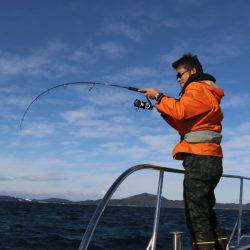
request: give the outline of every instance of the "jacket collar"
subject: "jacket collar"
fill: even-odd
[[[197,73],[195,74],[190,75],[190,76],[184,86],[179,94],[179,96],[182,96],[184,94],[185,90],[189,84],[193,82],[197,82],[205,80],[209,80],[214,82],[215,84],[216,80],[212,75],[205,73]]]

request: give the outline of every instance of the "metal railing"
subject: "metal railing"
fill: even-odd
[[[183,170],[164,167],[148,164],[142,164],[140,165],[134,166],[128,169],[117,178],[106,193],[103,198],[99,203],[88,225],[80,245],[78,249],[81,250],[87,250],[92,236],[101,216],[112,196],[117,189],[120,185],[128,176],[137,171],[145,169],[149,169],[159,171],[159,176],[157,196],[157,200],[154,219],[153,231],[152,236],[146,250],[156,250],[156,245],[158,228],[160,213],[161,201],[163,182],[164,172],[179,173],[183,174],[186,172]],[[230,249],[230,245],[233,238],[235,234],[237,228],[237,245],[240,246],[241,234],[241,223],[243,207],[243,180],[250,180],[250,178],[242,176],[224,174],[222,177],[229,178],[233,178],[240,179],[240,187],[239,206],[239,210],[238,217],[230,237],[227,249]]]

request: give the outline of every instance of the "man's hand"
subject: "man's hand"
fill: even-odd
[[[139,89],[138,91],[142,93],[144,93],[144,95],[149,97],[151,99],[155,99],[156,96],[159,92],[160,94],[160,91],[156,89]]]

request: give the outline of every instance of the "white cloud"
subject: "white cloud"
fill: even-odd
[[[71,165],[64,161],[60,159],[48,157],[48,156],[31,160],[27,158],[15,156],[0,155],[0,159],[1,161],[0,165],[2,170],[1,175],[11,179],[15,179],[27,177],[33,178],[35,176],[39,178],[43,178],[47,177],[52,178],[61,177],[64,171],[71,166]]]
[[[96,63],[97,62],[99,58],[104,57],[110,59],[118,59],[122,57],[129,51],[122,45],[116,42],[112,41],[106,41],[99,44],[91,43],[87,43],[83,46],[79,48],[76,48],[69,57],[70,59],[79,63],[92,64]]]
[[[86,172],[78,172],[75,165],[56,158],[51,158],[45,157],[34,160],[30,160],[16,157],[9,157],[1,155],[0,167],[2,169],[0,178],[1,184],[0,192],[2,193],[22,195],[23,193],[28,198],[32,197],[36,198],[43,194],[46,197],[51,197],[56,195],[58,197],[66,197],[70,199],[80,199],[100,197],[100,193],[104,186],[110,186],[117,174],[106,171],[99,171],[95,172],[90,168],[102,170],[101,167],[107,170],[111,164],[102,163],[98,165],[92,164],[85,164],[81,166]],[[88,172],[85,168],[89,170]]]
[[[120,35],[133,41],[138,42],[140,41],[142,36],[141,31],[134,27],[132,27],[132,26],[122,22],[107,22],[104,27],[104,31],[108,33]]]
[[[24,56],[18,55],[14,55],[2,52],[0,54],[0,73],[7,75],[13,75],[22,74],[33,75],[44,74],[50,71],[48,65],[52,66],[53,58],[65,49],[65,45],[60,42],[49,42],[45,48],[39,49],[35,51],[31,51]]]
[[[109,79],[111,81],[115,81],[119,82],[120,81],[129,82],[133,82],[141,80],[148,80],[148,78],[159,77],[160,74],[159,71],[155,70],[154,68],[143,66],[138,66],[136,67],[128,67],[124,68],[119,71],[114,73],[115,74],[110,74],[105,76],[105,79]]]
[[[2,53],[0,60],[0,73],[10,75],[21,74],[25,73],[26,74],[34,74],[34,75],[42,73],[41,67],[49,62],[49,58],[45,55],[33,55],[25,58],[17,57],[19,56],[15,56],[3,55]]]
[[[250,132],[249,134],[250,122],[245,122],[236,127],[225,128],[223,132],[224,137],[222,145],[223,150],[224,154],[224,161],[225,173],[229,173],[234,174],[250,176],[249,174],[250,166],[250,161],[249,157],[250,153]]]
[[[14,181],[19,180],[35,182],[42,182],[61,181],[67,179],[64,177],[42,176],[22,176],[18,177],[15,177],[11,178],[5,177],[0,177],[0,181]]]
[[[13,94],[19,92],[25,93],[23,92],[25,92],[24,88],[19,85],[16,85],[18,84],[12,82],[11,84],[3,84],[5,85],[1,87],[0,90],[0,94],[5,94],[3,95],[9,94]]]
[[[126,115],[126,112],[123,112],[124,107],[117,106],[113,106],[111,108],[104,104],[105,97],[104,95],[104,99],[100,98],[101,104],[100,106],[99,103],[94,101],[92,106],[85,106],[78,109],[64,112],[61,115],[62,119],[66,121],[66,124],[64,124],[64,129],[69,128],[72,130],[72,125],[74,128],[74,130],[70,132],[72,136],[78,138],[82,137],[89,138],[109,138],[118,137],[122,138],[125,136],[130,136],[136,134],[138,131],[137,126],[133,122],[133,118],[129,119]],[[118,99],[118,101],[122,101]]]
[[[225,96],[223,99],[221,106],[224,108],[228,108],[235,107],[243,106],[245,107],[249,105],[250,104],[249,97],[250,97],[249,94],[245,94],[245,93],[238,94],[234,93],[235,94]]]
[[[96,47],[92,45],[88,44],[84,47],[82,47],[75,49],[74,50],[70,56],[70,59],[77,62],[82,62],[90,64],[92,64],[96,62],[98,58],[98,52]]]
[[[99,46],[102,51],[106,54],[112,58],[118,58],[122,57],[125,53],[126,51],[124,47],[114,42],[107,42],[103,43]]]
[[[189,47],[188,42],[182,43],[184,42],[180,42],[179,46],[177,46],[171,49],[172,50],[165,51],[167,52],[163,54],[158,56],[160,62],[168,65],[179,58],[185,53],[187,53],[188,50],[189,52]]]
[[[243,150],[249,147],[250,147],[250,134],[244,135],[239,134],[237,135],[232,137],[223,144],[226,149],[232,149]]]
[[[161,151],[161,152],[166,154],[166,148],[168,148],[168,150],[167,154],[171,155],[171,152],[174,145],[178,142],[178,138],[176,133],[172,133],[168,135],[153,135],[141,136],[140,139],[142,142],[149,146],[151,151],[154,152]]]
[[[91,107],[82,107],[82,108],[75,110],[63,112],[61,115],[66,121],[71,122],[69,123],[80,121],[78,120],[83,120],[90,119],[94,117],[98,117],[102,115],[101,114],[96,112],[97,110],[95,108]]]
[[[94,101],[92,106],[85,106],[78,109],[67,111],[61,113],[61,117],[69,123],[72,124],[72,123],[76,126],[85,126],[87,127],[92,126],[90,127],[97,126],[107,126],[112,123],[112,119],[118,119],[117,122],[120,118],[120,122],[124,121],[121,121],[121,117],[119,116],[120,110],[117,108],[112,109],[106,108],[106,106],[103,107],[103,100],[100,100],[102,105],[102,107],[98,106],[99,102]]]
[[[11,106],[19,107],[22,106],[24,107],[26,105],[30,102],[30,98],[29,98],[25,96],[18,96],[18,99],[16,95],[12,95],[12,94],[10,95],[5,95],[1,97],[1,100],[0,107],[5,107],[7,106],[9,108]]]
[[[137,133],[138,129],[135,128],[137,127],[132,125],[128,125],[124,126],[123,124],[113,124],[112,122],[108,122],[100,120],[98,124],[98,127],[92,128],[94,127],[84,127],[75,132],[75,136],[81,137],[94,138],[105,138],[109,139],[114,138],[125,138],[129,136],[131,136]]]
[[[212,65],[224,62],[230,58],[233,58],[238,56],[244,51],[239,48],[246,47],[244,43],[245,39],[239,36],[235,36],[230,34],[220,33],[215,35],[212,37],[202,37],[186,39],[185,42],[181,41],[178,45],[173,47],[166,52],[158,56],[160,62],[166,63],[170,63],[180,58],[184,54],[190,52],[194,54],[197,54],[199,58],[204,64],[208,64]],[[196,44],[196,46],[193,45]]]
[[[39,138],[46,137],[52,135],[55,131],[54,126],[50,124],[38,122],[29,122],[20,132],[21,135],[24,136],[34,136]]]
[[[180,26],[181,26],[181,24],[180,19],[171,17],[165,17],[167,18],[163,18],[165,19],[161,21],[160,24],[161,25],[165,27],[172,28],[176,28]],[[188,24],[190,23],[186,22],[184,23]]]
[[[216,37],[210,38],[204,38],[196,42],[200,44],[195,48],[194,53],[196,53],[201,56],[200,57],[203,62],[209,64],[219,63],[223,63],[224,62],[230,58],[233,58],[238,56],[243,52],[242,47],[244,48],[245,47],[244,42],[245,38],[244,40],[242,37],[229,34],[219,33]],[[219,43],[216,41],[220,41]]]
[[[106,142],[108,143],[104,143],[100,145],[102,148],[107,149],[116,149],[118,147],[124,147],[125,145],[124,143],[120,142]]]
[[[38,48],[35,50],[27,51],[25,55],[8,53],[0,51],[0,71],[1,77],[6,76],[20,75],[37,76],[43,76],[51,78],[59,77],[71,74],[83,73],[87,73],[82,66],[88,66],[98,61],[99,58],[104,56],[107,58],[116,59],[122,57],[127,51],[125,47],[112,41],[106,41],[98,44],[89,42],[78,48],[73,48],[61,42],[55,41],[53,42],[49,42],[42,48]]]

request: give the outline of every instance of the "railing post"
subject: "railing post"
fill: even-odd
[[[240,178],[240,189],[239,204],[239,217],[238,228],[237,243],[239,247],[240,245],[241,229],[242,221],[241,222],[242,217],[243,203],[243,178]]]
[[[171,233],[173,236],[173,250],[183,250],[183,240],[182,238],[183,232],[171,232]]]
[[[230,248],[230,246],[234,236],[237,229],[239,220],[239,216],[238,216],[235,224],[230,236],[227,246],[226,250],[229,250]]]
[[[164,172],[163,170],[160,170],[159,177],[158,187],[157,196],[157,202],[155,212],[154,221],[153,232],[151,240],[151,250],[155,250],[156,248],[157,235],[159,222],[160,212],[161,205],[162,187],[163,182]]]

